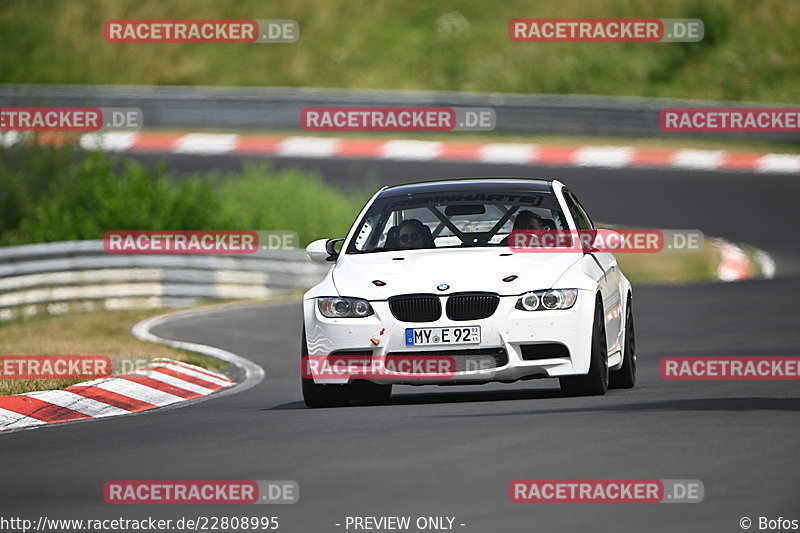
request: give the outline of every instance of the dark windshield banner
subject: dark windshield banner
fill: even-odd
[[[535,207],[541,205],[543,198],[541,195],[535,195],[515,193],[486,194],[482,193],[454,193],[448,194],[388,198],[386,199],[388,203],[387,209],[393,209],[415,207],[431,205],[445,205],[454,203],[471,202],[498,204],[521,205]]]

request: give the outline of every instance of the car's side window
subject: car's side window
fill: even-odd
[[[566,202],[576,224],[577,229],[583,229],[587,230],[594,229],[593,223],[577,199],[571,191],[564,189],[563,191]]]
[[[577,207],[580,211],[585,219],[588,223],[589,227],[588,229],[596,229],[588,213],[574,194],[574,193],[570,192],[571,195]]]

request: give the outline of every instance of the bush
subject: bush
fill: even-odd
[[[368,198],[366,194],[343,192],[323,182],[319,175],[297,169],[288,169],[275,173],[268,165],[245,165],[242,175],[227,175],[218,192],[223,206],[222,213],[224,220],[235,220],[235,229],[268,230],[287,230],[298,231],[300,243],[307,243],[319,238],[344,236],[358,213]]]
[[[367,198],[366,194],[343,192],[324,183],[317,174],[292,169],[276,172],[267,165],[246,165],[242,173],[214,174],[198,174],[179,178],[168,173],[163,163],[152,169],[132,160],[109,156],[99,152],[83,152],[72,146],[57,148],[26,145],[0,151],[0,245],[83,239],[99,239],[110,230],[290,230],[299,232],[301,244],[319,238],[343,235]]]
[[[0,243],[7,244],[16,240],[15,235],[23,222],[32,216],[36,204],[44,195],[51,183],[57,180],[60,175],[76,163],[74,150],[50,146],[42,146],[32,143],[30,144],[19,144],[7,149],[0,148]]]

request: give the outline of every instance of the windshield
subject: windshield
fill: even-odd
[[[567,225],[556,198],[552,192],[511,191],[488,194],[481,192],[458,191],[451,193],[430,193],[383,197],[376,200],[360,222],[355,235],[347,250],[348,254],[418,249],[469,247],[508,246],[508,236],[512,229],[523,230],[546,229],[566,229]]]

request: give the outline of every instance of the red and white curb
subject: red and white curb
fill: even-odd
[[[616,168],[631,167],[672,168],[688,170],[716,170],[800,174],[800,155],[765,153],[752,153],[717,150],[670,149],[605,146],[566,146],[514,143],[446,142],[411,140],[374,140],[303,136],[244,135],[200,133],[116,132],[83,134],[80,138],[80,144],[83,148],[113,152],[151,152],[206,155],[233,154],[269,155],[279,157],[323,158],[349,158],[418,161],[455,161],[498,164],[538,165]],[[0,144],[12,145],[19,137],[18,132],[8,132],[0,138]],[[54,143],[60,138],[51,133]]]
[[[724,282],[730,282],[741,281],[753,278],[760,271],[761,278],[772,279],[775,275],[775,264],[771,256],[762,250],[757,250],[755,254],[755,260],[758,264],[758,268],[741,247],[721,239],[715,239],[714,243],[721,255],[720,262],[717,269],[717,278]]]
[[[201,308],[165,314],[144,320],[133,326],[131,333],[136,338],[206,355],[229,363],[237,368],[242,378],[233,380],[221,374],[193,365],[168,359],[156,359],[149,365],[130,373],[77,384],[62,390],[39,391],[18,395],[0,397],[0,433],[46,427],[56,423],[85,421],[108,417],[135,414],[158,408],[165,409],[180,407],[215,397],[241,392],[258,384],[265,377],[263,368],[249,360],[233,353],[211,346],[162,338],[152,333],[151,329],[166,322],[221,310],[224,306],[210,309]]]
[[[157,408],[209,395],[233,385],[233,381],[225,376],[194,365],[167,359],[156,359],[149,365],[133,372],[80,383],[61,390],[50,390],[0,397],[0,431],[64,422],[123,415]]]

